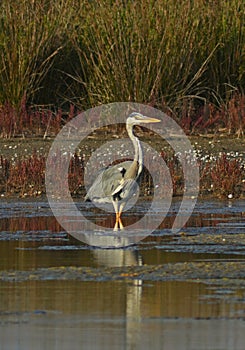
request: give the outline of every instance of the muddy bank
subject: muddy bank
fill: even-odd
[[[206,135],[188,136],[189,139],[193,147],[203,155],[209,155],[218,156],[221,151],[227,153],[232,157],[239,157],[245,160],[245,138],[238,138],[233,135],[207,134]],[[0,138],[0,155],[13,160],[20,157],[27,157],[33,154],[34,151],[46,157],[55,138],[18,138],[4,139]],[[118,139],[118,135],[112,135],[104,134],[102,135],[94,135],[86,139],[86,142],[81,143],[80,148],[79,146],[81,152],[88,156],[96,149],[108,140],[113,139]],[[164,149],[168,152],[172,151],[166,142],[156,136],[153,138],[149,136],[143,136],[144,132],[138,134],[144,142],[148,143],[158,151],[160,152]],[[126,137],[127,135],[122,134],[122,137]]]
[[[65,280],[90,281],[110,281],[125,280],[158,281],[194,281],[205,283],[209,283],[225,282],[225,285],[239,285],[239,287],[245,287],[245,261],[228,261],[224,262],[212,261],[205,261],[203,262],[195,262],[168,264],[151,266],[132,266],[116,268],[102,268],[80,267],[71,266],[67,267],[62,266],[31,270],[32,271],[0,271],[0,280],[3,282],[22,282],[26,281]]]

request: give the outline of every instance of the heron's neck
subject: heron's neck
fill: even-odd
[[[135,153],[134,158],[135,161],[138,161],[139,155],[139,139],[134,135],[133,131],[133,127],[132,127],[128,125],[126,125],[127,130],[129,138],[130,138],[133,144]]]
[[[133,163],[137,163],[138,167],[137,165],[138,170],[137,173],[140,174],[141,170],[142,172],[143,160],[143,154],[140,142],[138,138],[134,135],[133,131],[133,127],[127,124],[126,127],[129,137],[131,140],[133,144],[135,153]]]

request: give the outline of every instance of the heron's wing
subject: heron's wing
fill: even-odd
[[[117,189],[121,190],[121,185],[122,187],[124,177],[127,171],[132,163],[131,161],[126,161],[106,168],[101,171],[100,172],[90,188],[85,198],[85,201],[89,199],[93,201],[110,202],[112,197],[117,191]]]
[[[131,195],[131,196],[134,194],[137,187],[136,182],[134,179],[125,179],[127,180],[122,179],[122,180],[115,190],[112,194],[113,197],[117,197],[118,199],[122,199],[126,198]]]

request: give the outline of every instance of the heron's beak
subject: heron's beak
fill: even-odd
[[[154,123],[161,122],[161,120],[160,119],[152,118],[145,116],[145,119],[140,122],[145,123]]]

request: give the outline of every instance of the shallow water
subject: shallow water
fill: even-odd
[[[61,228],[52,215],[47,202],[35,201],[2,201],[0,208],[0,350],[25,349],[33,348],[38,349],[176,349],[192,350],[244,349],[245,332],[245,200],[228,202],[214,201],[198,202],[195,211],[180,235],[170,235],[168,230],[174,219],[179,203],[175,202],[163,224],[155,232],[136,245],[122,249],[100,249],[89,246],[72,238]],[[124,216],[124,225],[138,218],[129,211]],[[88,205],[87,216],[99,220],[96,212]],[[109,214],[102,218],[108,225],[113,225],[113,216]],[[137,207],[140,216],[148,204],[143,202]]]

